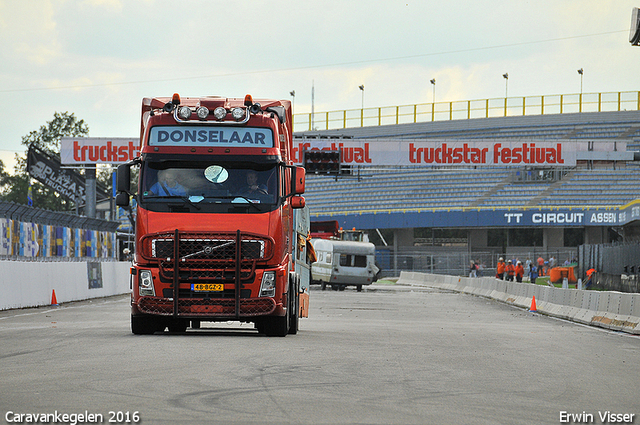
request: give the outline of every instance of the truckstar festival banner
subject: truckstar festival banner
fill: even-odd
[[[305,139],[294,140],[293,161],[301,164],[304,150],[342,150],[342,164],[349,165],[377,166],[382,165],[407,166],[413,165],[432,166],[568,166],[576,166],[577,150],[586,150],[580,142],[561,140],[547,141],[519,139],[468,140],[418,139]]]
[[[65,138],[60,139],[60,151],[61,163],[65,165],[78,164],[118,164],[125,163],[138,156],[140,152],[138,139],[130,138]]]

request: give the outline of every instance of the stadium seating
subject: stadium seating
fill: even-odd
[[[435,208],[504,208],[530,206],[557,207],[600,207],[621,206],[640,197],[640,168],[637,163],[611,164],[586,164],[573,170],[557,181],[522,181],[513,168],[461,168],[417,167],[361,169],[359,175],[336,178],[332,176],[308,174],[305,198],[313,213],[319,214],[371,212],[385,210],[415,210]],[[296,134],[296,136],[327,137],[338,135],[357,138],[396,137],[429,138],[518,138],[583,140],[618,139],[626,141],[628,150],[640,151],[640,120],[627,114],[626,113],[568,114],[540,117],[510,117],[371,127]]]

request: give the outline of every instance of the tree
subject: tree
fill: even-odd
[[[52,155],[59,156],[60,148],[60,138],[65,137],[74,137],[87,136],[89,132],[89,126],[82,120],[78,120],[73,113],[66,112],[62,113],[55,112],[53,120],[44,125],[37,131],[31,131],[28,135],[23,137],[21,142],[25,147],[33,146]]]
[[[55,112],[53,120],[48,122],[37,131],[33,131],[22,138],[22,144],[28,148],[34,146],[50,155],[59,157],[60,147],[60,137],[72,137],[87,136],[89,132],[89,126],[82,120],[78,120],[73,113],[66,112],[62,113]],[[13,176],[4,171],[4,165],[0,160],[0,199],[21,204],[27,204],[27,195],[30,179],[26,166],[26,153],[22,156],[16,154],[16,164]],[[69,211],[72,207],[72,203],[63,198],[53,190],[36,181],[32,181],[32,190],[33,206],[56,211]]]

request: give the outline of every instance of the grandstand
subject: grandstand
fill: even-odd
[[[334,179],[329,177],[309,175],[308,180],[307,199],[315,214],[360,213],[367,211],[437,208],[525,207],[612,207],[624,205],[640,197],[640,169],[636,163],[604,162],[590,163],[586,161],[567,171],[557,179],[540,178],[539,174],[547,171],[540,169],[533,170],[510,168],[451,168],[433,167],[360,169],[348,178]],[[476,119],[297,133],[297,137],[344,137],[373,139],[382,137],[460,139],[512,138],[582,140],[627,140],[627,150],[640,151],[640,112],[633,111]]]
[[[544,227],[544,240],[537,246],[548,251],[577,248],[565,246],[565,228],[583,229],[582,243],[608,243],[620,235],[631,237],[640,215],[634,201],[640,198],[640,162],[612,160],[578,160],[576,166],[563,168],[539,167],[460,167],[398,166],[356,167],[351,169],[351,175],[338,178],[324,175],[308,174],[306,198],[313,220],[338,220],[342,226],[392,231],[397,249],[409,249],[415,245],[413,228],[467,229],[468,235],[465,250],[503,252],[510,250],[508,242],[494,248],[487,242],[487,229],[511,229],[514,225],[524,227]],[[559,140],[625,142],[627,151],[640,151],[640,111],[615,111],[470,119],[299,132],[293,135],[298,138],[409,139],[502,139]],[[587,214],[574,221],[536,221],[535,211],[567,214],[578,211]],[[605,222],[596,222],[597,211],[606,212]],[[514,213],[517,221],[504,221]],[[619,231],[622,226],[629,227],[627,232]]]

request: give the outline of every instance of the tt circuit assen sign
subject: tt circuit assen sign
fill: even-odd
[[[377,166],[381,165],[400,166],[559,166],[575,167],[578,150],[586,150],[586,143],[563,140],[558,140],[488,139],[475,140],[414,139],[314,139],[305,138],[294,141],[293,158],[296,163],[302,163],[302,153],[306,150],[342,150],[343,165]]]
[[[139,139],[129,138],[83,138],[61,138],[60,143],[60,151],[61,163],[66,165],[77,164],[118,164],[125,163],[140,155]]]
[[[458,228],[462,227],[481,228],[526,228],[542,226],[551,227],[599,227],[622,226],[635,222],[640,222],[640,199],[619,208],[607,208],[603,209],[591,208],[535,209],[531,210],[527,209],[507,210],[502,209],[456,210],[445,208],[440,208],[404,211],[400,214],[375,212],[366,212],[349,215],[348,220],[340,218],[339,214],[326,215],[318,214],[312,214],[314,220],[322,221],[327,220],[338,220],[341,226],[351,226],[359,228],[405,228],[418,226],[444,228]]]

